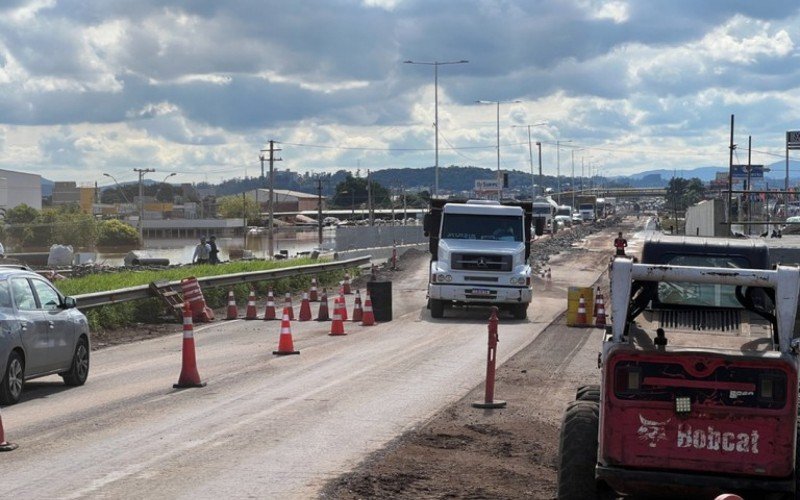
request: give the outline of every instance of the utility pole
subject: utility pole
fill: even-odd
[[[403,200],[403,225],[406,225],[408,217],[407,212],[407,208],[406,193],[404,185],[402,188]]]
[[[143,205],[143,178],[146,173],[155,172],[155,169],[140,169],[134,168],[133,171],[137,172],[139,176],[139,219],[138,223],[139,237],[141,244],[144,245],[143,232],[143,212],[144,214]]]
[[[538,148],[538,174],[540,193],[541,196],[544,196],[543,176],[542,169],[542,143],[539,141],[537,141],[536,144]]]
[[[751,214],[752,214],[752,210],[750,192],[752,190],[751,183],[751,168],[752,136],[748,136],[748,152],[747,175],[747,186],[745,190],[746,201],[747,211],[747,220],[749,223],[752,219]],[[747,223],[747,234],[750,235],[751,233],[751,225]],[[740,213],[740,220],[741,218],[741,211]]]
[[[732,181],[733,159],[734,151],[737,147],[734,143],[734,115],[731,113],[730,132],[729,157],[728,188],[728,204],[726,213],[727,215],[728,229],[730,235],[732,220]]]
[[[317,183],[318,181],[317,191],[318,189],[318,242],[320,247],[320,251],[322,251],[323,241],[323,221],[322,212],[323,208],[322,191],[322,185],[321,176],[318,176]]]
[[[269,140],[269,150],[261,150],[261,152],[268,152],[269,169],[268,208],[269,212],[268,221],[268,254],[270,258],[274,257],[274,179],[274,162],[283,160],[280,158],[275,158],[275,153],[282,150],[275,148],[275,140]],[[262,161],[262,176],[263,174],[263,160]],[[263,154],[260,156],[263,158]]]
[[[369,170],[367,170],[367,196],[368,212],[369,222],[370,226],[374,226],[374,217],[372,195],[371,174]]]

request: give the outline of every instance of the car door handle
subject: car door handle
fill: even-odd
[[[54,322],[52,321],[48,321],[48,324],[50,329],[54,329]]]
[[[21,321],[20,324],[21,330],[23,331],[27,331],[28,322],[25,321]]]

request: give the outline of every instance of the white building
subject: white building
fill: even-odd
[[[33,174],[0,169],[0,208],[7,209],[13,208],[23,203],[40,211],[42,207],[41,175]]]

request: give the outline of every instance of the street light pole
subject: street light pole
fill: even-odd
[[[574,153],[577,151],[581,151],[581,149],[576,149],[578,150],[573,149],[571,153],[572,159],[571,185],[572,197],[572,206],[574,210],[575,204],[575,193],[576,189],[575,184],[575,168]]]
[[[435,115],[434,119],[435,139],[435,164],[434,197],[438,195],[439,175],[439,149],[438,145],[439,141],[438,126],[438,67],[442,65],[465,64],[469,62],[467,60],[451,61],[439,62],[441,61],[423,62],[407,60],[403,62],[407,64],[426,65],[434,67],[435,93]]]
[[[562,143],[573,142],[570,140],[561,141],[563,140],[556,140],[557,150],[557,201],[560,205],[561,201],[560,199],[561,195],[560,174],[560,144]]]
[[[513,128],[526,127],[528,134],[529,156],[530,165],[531,171],[531,179],[532,185],[531,189],[532,201],[534,200],[535,196],[535,185],[534,170],[532,150],[531,131],[531,127],[534,126],[546,125],[548,122],[539,122],[534,124],[518,125],[514,125]],[[536,145],[540,148],[541,144],[537,141]],[[541,160],[540,163],[540,177],[541,175]]]
[[[137,172],[139,176],[139,222],[138,220],[139,238],[141,243],[144,244],[143,233],[143,178],[146,173],[155,172],[155,169],[140,169],[134,168],[133,171]]]
[[[538,148],[538,164],[539,170],[538,174],[539,176],[539,181],[540,193],[543,197],[544,193],[543,181],[542,164],[542,143],[539,141],[537,141],[536,144]]]
[[[127,197],[124,190],[121,185],[117,182],[116,178],[110,174],[106,173],[103,173],[103,175],[111,178],[114,182],[126,203],[130,203],[130,202]]]
[[[479,100],[475,103],[484,104],[496,104],[496,146],[497,168],[497,174],[498,182],[500,182],[500,186],[498,195],[498,199],[502,200],[502,194],[503,190],[501,173],[500,168],[500,103],[520,103],[520,100],[503,101],[497,100],[498,101],[488,100]]]

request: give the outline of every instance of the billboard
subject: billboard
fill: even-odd
[[[732,177],[736,179],[748,179],[747,165],[732,165]],[[750,179],[762,179],[764,176],[764,165],[750,165]]]

